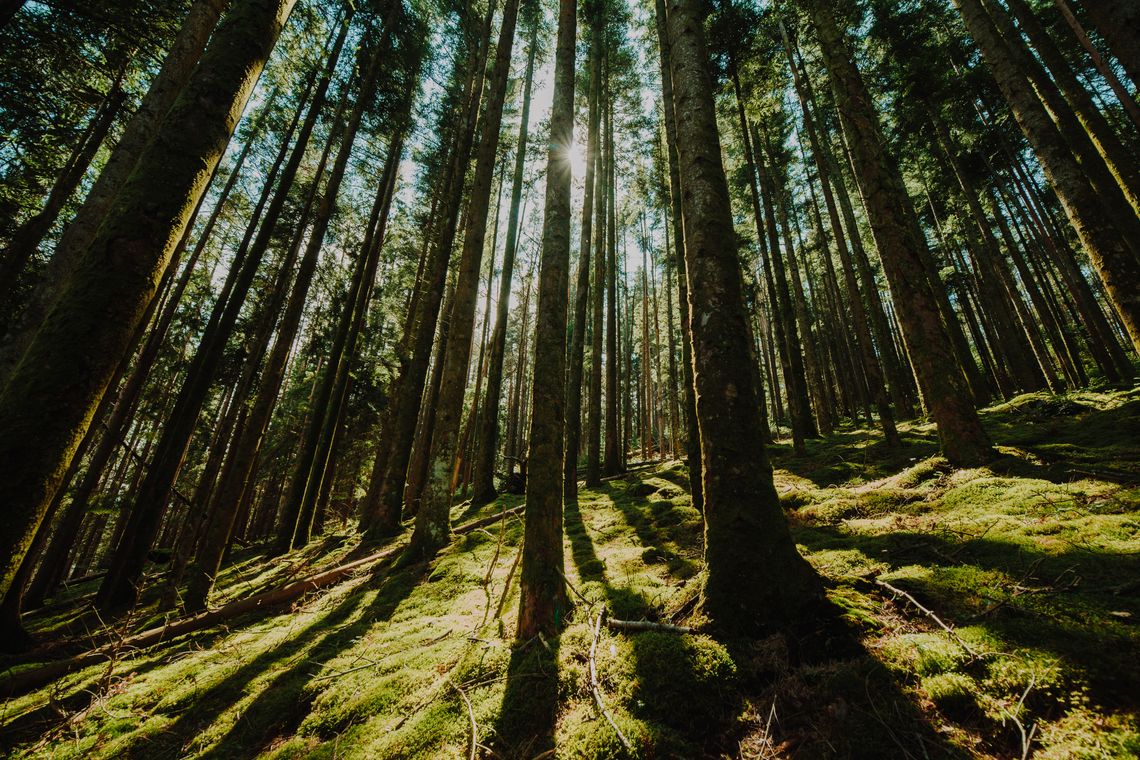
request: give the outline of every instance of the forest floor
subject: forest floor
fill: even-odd
[[[952,471],[940,457],[929,425],[903,425],[905,447],[888,451],[875,430],[842,429],[794,459],[786,445],[773,446],[777,483],[801,550],[822,575],[852,641],[806,661],[781,637],[723,645],[700,633],[611,631],[597,617],[682,623],[699,584],[702,520],[691,504],[681,463],[647,464],[580,495],[580,505],[565,514],[567,573],[576,607],[562,635],[511,649],[519,591],[514,566],[524,530],[516,515],[461,536],[430,565],[405,566],[384,559],[286,609],[259,612],[139,652],[124,646],[109,658],[0,705],[0,750],[14,757],[151,758],[331,758],[600,757],[1113,758],[1140,756],[1140,399],[1137,391],[1023,396],[983,412],[1003,458],[985,468]],[[223,602],[359,556],[353,535],[343,531],[323,538],[304,552],[270,561],[255,548],[239,553],[219,583]],[[29,618],[39,636],[74,635],[93,584],[71,588],[72,600]],[[479,511],[457,506],[456,525],[519,505],[522,498],[506,496]],[[140,630],[155,623],[154,603],[129,623]],[[591,666],[606,713],[599,712]],[[10,672],[37,667],[23,658]]]

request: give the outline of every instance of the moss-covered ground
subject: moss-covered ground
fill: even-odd
[[[576,608],[561,636],[512,647],[522,523],[513,516],[459,538],[430,565],[377,564],[288,608],[254,615],[143,651],[118,650],[115,657],[0,705],[0,749],[16,757],[91,758],[315,758],[618,757],[1107,758],[1140,757],[1140,392],[1127,393],[1021,397],[983,413],[1003,457],[986,468],[953,471],[939,458],[930,426],[903,425],[905,447],[889,451],[872,430],[843,429],[795,459],[783,443],[773,447],[779,491],[802,551],[823,576],[845,625],[833,650],[816,646],[805,660],[796,641],[717,642],[705,635],[594,629],[598,617],[683,623],[700,582],[701,517],[691,506],[684,466],[677,462],[645,465],[582,494],[565,516],[567,574]],[[240,553],[221,580],[221,600],[238,598],[356,555],[356,537],[338,532],[300,553],[271,561],[253,549]],[[88,586],[30,620],[43,637],[93,627],[83,603]],[[486,517],[521,502],[505,497],[478,511],[457,505],[455,523]],[[152,602],[131,623],[150,626],[161,614]],[[592,650],[605,716],[597,708],[589,664]]]

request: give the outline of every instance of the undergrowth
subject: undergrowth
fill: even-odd
[[[560,637],[514,644],[521,520],[514,515],[458,538],[429,565],[380,563],[287,609],[248,617],[141,652],[128,651],[0,706],[0,746],[14,757],[113,758],[447,758],[486,757],[984,757],[1109,758],[1140,756],[1140,632],[1140,392],[1027,395],[985,411],[983,419],[1003,455],[989,467],[954,471],[939,457],[930,425],[902,424],[904,447],[888,450],[874,431],[849,428],[809,445],[807,457],[793,457],[784,442],[773,447],[778,489],[802,552],[822,575],[852,642],[806,659],[780,635],[761,641],[719,642],[702,633],[628,632],[597,626],[598,616],[681,624],[699,589],[702,528],[688,494],[688,474],[681,462],[649,463],[580,493],[579,504],[565,510],[566,570],[575,610]],[[354,536],[342,530],[297,553],[270,561],[255,547],[238,552],[219,580],[219,601],[239,598],[360,554]],[[93,588],[78,586],[31,623],[47,638],[95,628],[84,601]],[[456,506],[455,524],[496,514],[521,500],[505,497],[479,510]],[[130,624],[141,628],[161,618],[155,595]]]

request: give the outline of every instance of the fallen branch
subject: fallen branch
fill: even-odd
[[[631,744],[619,728],[611,715],[605,707],[598,682],[596,668],[596,650],[604,614],[604,610],[598,616],[594,626],[593,637],[589,653],[589,667],[592,691],[595,700],[599,711],[608,722],[627,751],[632,751]]]
[[[911,594],[880,579],[876,578],[875,583],[897,595],[905,598],[918,609],[925,614],[954,639],[957,644],[973,659],[978,659],[979,655],[948,625],[931,610],[924,606]]]
[[[607,618],[605,623],[608,628],[616,630],[635,631],[651,631],[681,634],[686,634],[693,633],[693,629],[689,627],[646,621],[631,621]]]
[[[478,727],[471,702],[462,688],[458,685],[448,676],[447,682],[460,696],[466,706],[471,726],[471,737],[469,745],[469,749],[468,760],[475,760],[478,743]]]

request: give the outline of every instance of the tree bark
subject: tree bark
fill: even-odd
[[[519,615],[516,638],[524,642],[540,634],[555,635],[565,622],[568,605],[565,583],[562,520],[564,467],[566,322],[571,213],[571,169],[569,151],[573,143],[574,75],[577,9],[575,0],[559,0],[557,40],[548,157],[542,247],[540,264],[535,349],[535,377],[527,472],[524,540],[521,559]]]
[[[508,316],[514,267],[517,253],[519,218],[527,148],[532,86],[537,48],[538,24],[532,29],[524,84],[519,136],[516,151],[511,200],[494,329],[492,333],[483,414],[480,420],[473,474],[472,504],[479,505],[488,503],[495,498],[494,469],[499,438],[499,412]]]
[[[695,318],[692,324],[693,357],[703,468],[706,576],[700,605],[718,628],[733,635],[754,635],[781,629],[800,620],[805,611],[823,595],[818,577],[796,550],[776,494],[761,428],[754,373],[745,360],[751,352],[727,183],[722,165],[711,77],[698,0],[671,0],[667,9],[681,180],[690,305]]]

